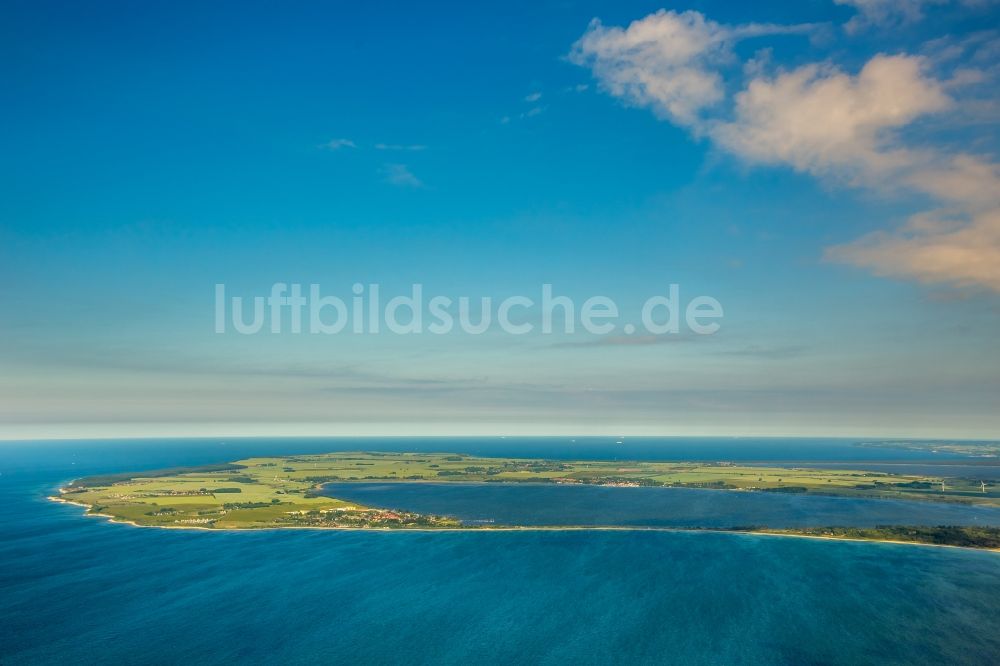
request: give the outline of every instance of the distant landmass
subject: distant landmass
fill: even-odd
[[[994,458],[1000,456],[1000,442],[992,441],[972,442],[956,441],[907,441],[889,440],[882,441],[858,442],[855,446],[866,448],[878,448],[915,451],[922,451],[934,454],[944,453],[965,456]]]

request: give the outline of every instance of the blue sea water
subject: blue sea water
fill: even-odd
[[[45,501],[45,495],[70,478],[87,474],[231,460],[251,454],[360,449],[442,450],[552,456],[558,442],[485,442],[480,440],[304,441],[232,441],[0,444],[0,664],[110,663],[121,664],[318,663],[543,663],[838,664],[997,663],[1000,659],[1000,554],[902,545],[818,541],[749,535],[635,532],[421,533],[288,530],[218,533],[136,528],[83,517],[79,508]],[[656,456],[656,442],[645,442],[642,457],[681,458],[682,443],[669,442],[674,452]],[[821,459],[836,460],[836,443],[815,444]],[[762,460],[768,447],[761,441],[749,455]],[[588,446],[598,458],[613,442]],[[740,459],[733,450],[710,458]],[[842,444],[840,461],[852,453]]]

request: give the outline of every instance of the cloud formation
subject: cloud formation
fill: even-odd
[[[810,26],[720,25],[695,12],[674,13],[660,10],[623,28],[608,28],[595,20],[570,52],[572,61],[590,68],[603,90],[629,103],[651,109],[657,116],[710,139],[716,147],[750,164],[784,166],[839,185],[868,188],[927,200],[929,208],[896,230],[874,232],[854,242],[830,248],[826,258],[869,269],[877,275],[1000,291],[1000,167],[988,158],[929,144],[916,143],[907,132],[915,123],[946,119],[944,113],[962,105],[954,96],[964,82],[983,81],[989,74],[966,65],[949,80],[935,79],[928,55],[874,55],[854,74],[825,61],[773,72],[758,62],[744,63],[742,87],[729,97],[724,74],[737,69],[731,45],[745,37],[805,32]],[[872,0],[850,0],[873,21],[882,16],[882,3]],[[893,4],[893,11],[908,11],[913,18],[926,2],[913,1]]]
[[[897,27],[904,24],[916,22],[923,18],[925,7],[933,5],[940,5],[947,4],[949,0],[834,0],[835,4],[853,7],[858,11],[857,15],[848,21],[844,27],[847,32],[852,33],[874,26],[881,27]]]
[[[870,28],[896,28],[923,20],[927,9],[933,6],[942,6],[952,4],[973,9],[986,7],[997,4],[997,0],[834,0],[834,4],[854,7],[858,13],[844,25],[845,31],[851,34]]]
[[[375,150],[386,151],[412,151],[414,152],[426,150],[427,146],[422,144],[396,144],[378,143],[374,145]]]
[[[418,188],[423,187],[424,183],[412,173],[408,167],[404,164],[386,164],[383,168],[383,172],[386,182],[399,187]]]
[[[876,232],[850,244],[831,248],[827,254],[832,260],[849,263],[871,269],[876,275],[915,279],[924,283],[947,282],[964,287],[982,286],[1000,292],[1000,214],[994,210],[967,223],[956,226],[946,219],[915,219],[895,233]]]
[[[940,83],[926,76],[924,59],[917,56],[893,56],[877,55],[867,62],[857,75],[851,76],[827,64],[810,64],[769,78],[762,76],[751,80],[746,88],[735,96],[734,120],[711,125],[710,133],[718,145],[750,162],[766,164],[787,164],[797,170],[819,176],[838,176],[857,183],[859,179],[883,178],[886,173],[902,167],[914,160],[913,152],[896,141],[890,132],[908,124],[918,117],[947,109],[951,103]]]
[[[358,148],[354,141],[342,138],[337,139],[334,139],[325,144],[324,147],[330,150],[339,150],[343,148]]]
[[[764,24],[725,26],[710,20],[695,11],[678,12],[661,10],[642,19],[634,21],[626,28],[604,26],[597,18],[593,20],[585,33],[574,45],[570,55],[571,62],[590,67],[604,90],[635,105],[650,108],[660,117],[682,125],[696,125],[701,111],[724,100],[724,83],[718,67],[732,60],[731,45],[742,39],[755,36],[807,32],[811,26],[783,26]]]

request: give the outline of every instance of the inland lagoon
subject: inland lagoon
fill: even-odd
[[[427,514],[451,515],[470,525],[579,526],[620,526],[698,528],[725,528],[743,526],[762,526],[781,528],[836,526],[871,527],[882,525],[967,525],[1000,526],[1000,507],[937,503],[900,500],[818,496],[790,493],[742,492],[687,488],[618,487],[586,485],[477,483],[422,483],[386,482],[378,483],[337,483],[325,485],[322,493],[364,505]]]

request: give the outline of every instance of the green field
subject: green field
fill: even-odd
[[[481,482],[504,483],[538,482],[636,486],[675,486],[763,492],[812,493],[861,497],[897,498],[970,503],[1000,504],[1000,489],[988,483],[985,492],[977,480],[919,476],[863,471],[744,466],[727,463],[576,461],[480,457],[452,454],[352,452],[294,456],[251,458],[220,465],[88,477],[77,480],[60,490],[59,499],[86,505],[88,513],[110,516],[114,520],[149,526],[227,529],[286,527],[398,528],[451,529],[463,526],[452,518],[382,510],[315,494],[318,487],[327,482],[386,480],[401,482]]]

